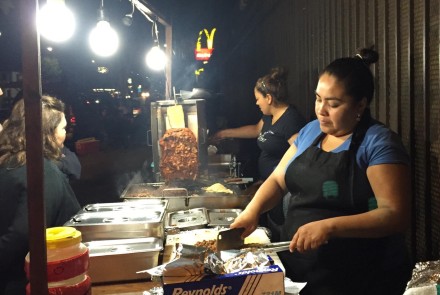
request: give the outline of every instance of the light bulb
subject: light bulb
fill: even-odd
[[[119,46],[119,39],[117,34],[115,30],[111,27],[109,22],[102,20],[97,23],[96,27],[92,30],[89,36],[89,41],[91,48],[93,52],[100,56],[107,57],[113,55],[117,50]]]
[[[164,69],[166,62],[166,56],[164,52],[157,46],[155,46],[147,53],[146,58],[146,62],[148,67],[152,69],[157,71],[162,70]]]
[[[75,21],[73,13],[68,9],[64,3],[59,1],[53,2],[49,2],[42,7],[37,15],[37,23],[40,32],[42,36],[51,41],[58,42],[62,42],[70,38],[73,34],[75,30]]]
[[[122,21],[124,25],[129,27],[130,26],[131,26],[133,21],[133,17],[132,14],[127,14],[123,17]]]

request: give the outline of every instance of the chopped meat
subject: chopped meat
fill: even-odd
[[[218,251],[217,250],[217,240],[201,240],[203,241],[196,242],[195,246],[198,247],[204,247],[214,252]]]
[[[198,149],[197,140],[192,131],[188,128],[174,128],[166,131],[164,135],[159,141],[161,152],[160,167],[161,175],[165,180],[186,179],[190,179],[195,180],[198,173]]]

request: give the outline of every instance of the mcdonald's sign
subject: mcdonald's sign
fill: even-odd
[[[207,29],[204,29],[199,32],[199,34],[196,45],[195,52],[195,59],[197,60],[204,61],[208,61],[212,55],[214,49],[213,46],[213,41],[216,28],[213,28],[210,34]],[[207,46],[206,48],[202,48],[201,41],[203,34],[206,36],[206,40]]]

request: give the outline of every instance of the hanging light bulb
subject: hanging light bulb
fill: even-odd
[[[162,70],[165,68],[166,62],[166,56],[163,50],[161,50],[159,46],[155,44],[147,54],[146,57],[146,62],[148,67],[156,71]]]
[[[122,21],[124,25],[130,27],[133,21],[134,7],[135,9],[134,1],[132,1],[132,12],[125,15],[122,19]]]
[[[103,0],[101,7],[98,11],[98,22],[95,28],[91,32],[89,36],[89,41],[92,51],[98,55],[103,57],[107,57],[113,55],[117,50],[119,46],[119,38],[115,30],[111,27],[109,22],[105,19],[103,5]]]
[[[131,26],[133,19],[133,18],[132,14],[126,14],[122,19],[123,24],[126,26]]]
[[[63,0],[48,0],[46,4],[42,7],[37,15],[37,24],[41,35],[45,38],[51,41],[56,42],[61,42],[65,41],[70,38],[73,34],[75,30],[75,21],[73,13],[66,6]]]

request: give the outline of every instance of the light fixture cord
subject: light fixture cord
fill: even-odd
[[[135,5],[133,1],[132,2],[132,10],[131,15],[133,16],[135,8]]]

